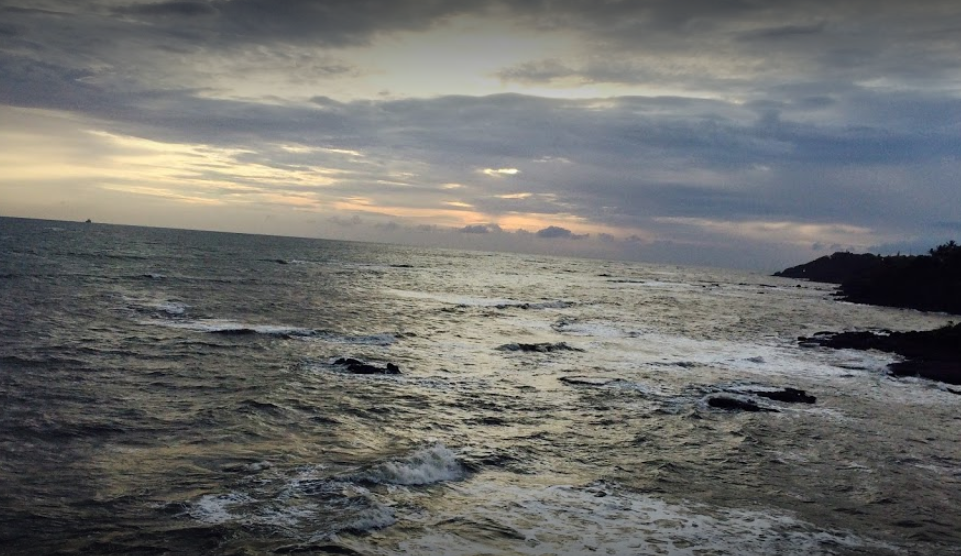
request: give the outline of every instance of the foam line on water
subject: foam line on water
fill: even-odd
[[[539,487],[476,482],[457,489],[459,516],[410,517],[425,527],[417,531],[406,530],[405,540],[398,543],[399,552],[407,554],[523,554],[527,555],[652,554],[816,554],[825,552],[824,547],[897,549],[875,541],[863,539],[848,532],[824,530],[775,511],[768,512],[737,509],[692,508],[623,490],[616,485],[599,482],[586,486],[562,486]]]

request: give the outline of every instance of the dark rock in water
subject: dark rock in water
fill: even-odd
[[[571,385],[577,385],[597,387],[605,386],[614,383],[621,381],[620,379],[609,378],[589,376],[566,376],[558,378],[562,382]]]
[[[815,396],[807,395],[805,391],[793,388],[787,387],[777,391],[754,390],[748,391],[754,395],[782,402],[793,403],[799,403],[814,404],[817,400]]]
[[[283,259],[276,259],[275,262],[279,264],[285,265],[289,264],[288,261],[287,261]]]
[[[779,412],[775,409],[761,407],[753,401],[744,398],[726,395],[714,395],[708,398],[707,402],[710,407],[728,410],[738,410],[752,412]]]
[[[525,302],[512,302],[500,304],[496,304],[494,307],[499,310],[512,309],[516,309],[529,310],[533,309],[564,308],[571,307],[573,303],[566,301],[546,301],[533,303]]]
[[[251,335],[257,334],[256,330],[249,328],[228,328],[224,329],[213,330],[209,332],[220,335],[236,336]]]
[[[960,361],[952,362],[938,361],[930,360],[930,361],[910,359],[905,361],[893,363],[888,365],[889,372],[895,376],[915,376],[927,379],[955,385],[962,383],[960,375]]]
[[[503,419],[499,417],[492,416],[489,416],[481,418],[480,423],[484,425],[489,425],[500,426],[507,425],[508,422]]]
[[[959,358],[960,328],[959,323],[928,331],[918,331],[896,332],[884,331],[876,332],[866,331],[833,333],[821,332],[812,337],[799,337],[800,346],[822,346],[839,349],[876,350],[898,354],[906,358],[906,361],[890,364],[889,369],[894,376],[917,376],[956,385],[960,385],[960,362]]]
[[[559,351],[569,351],[584,352],[584,350],[570,346],[566,342],[550,343],[511,343],[500,346],[496,349],[504,351],[538,352],[543,353]]]
[[[363,555],[363,554],[347,546],[331,543],[318,543],[316,544],[308,543],[278,547],[272,552],[279,555],[321,555],[348,556]]]
[[[399,367],[392,363],[387,363],[385,367],[381,367],[351,358],[338,358],[333,364],[346,368],[349,373],[367,375],[398,375],[401,373]]]

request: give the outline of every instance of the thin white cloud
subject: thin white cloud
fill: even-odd
[[[479,171],[485,175],[498,178],[508,176],[513,176],[519,174],[520,171],[516,168],[484,168]]]
[[[593,236],[575,243],[581,251],[604,244],[605,255],[646,257],[658,246],[683,245],[707,260],[722,252],[722,240],[737,245],[726,257],[749,251],[776,258],[802,245],[892,245],[940,235],[958,239],[959,173],[959,5],[941,1],[722,3],[637,2],[461,3],[399,1],[367,3],[294,2],[281,11],[268,0],[127,2],[119,0],[79,8],[73,1],[45,0],[42,10],[1,6],[0,155],[4,210],[44,217],[69,178],[104,206],[117,203],[115,214],[150,214],[137,206],[186,207],[208,199],[213,209],[197,222],[221,229],[253,227],[255,206],[272,213],[277,229],[358,234],[357,239],[396,239],[372,225],[334,226],[334,218],[395,225],[417,237],[438,239],[443,231],[499,223],[501,234],[454,234],[460,238],[488,238],[492,246],[540,249],[556,228]],[[296,228],[293,210],[331,225],[327,229]],[[614,241],[635,236],[645,242]]]

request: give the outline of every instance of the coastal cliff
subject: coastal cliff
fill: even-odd
[[[869,254],[855,254],[839,252],[778,272],[775,276],[839,284],[838,298],[849,302],[960,314],[960,291],[959,287],[960,257],[960,246],[952,241],[930,250],[927,255],[911,256],[884,256]]]

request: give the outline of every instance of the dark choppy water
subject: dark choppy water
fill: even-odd
[[[794,338],[823,330],[932,328],[950,317],[834,302],[830,287],[748,274],[676,267],[43,221],[0,219],[0,553],[422,553],[469,554],[673,553],[958,554],[960,550],[960,398],[937,383],[885,377],[886,354],[799,348]],[[790,385],[819,397],[816,405],[758,401],[780,412],[738,413],[709,408],[706,396]],[[401,376],[351,375],[331,362],[341,357],[400,365]],[[536,342],[567,348],[543,353],[515,349]]]

